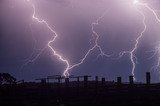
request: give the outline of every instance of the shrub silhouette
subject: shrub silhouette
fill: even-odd
[[[15,84],[16,82],[16,78],[15,78],[8,73],[0,73],[0,85],[5,84]]]

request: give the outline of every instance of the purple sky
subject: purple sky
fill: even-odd
[[[132,66],[129,55],[127,54],[118,59],[116,59],[121,51],[130,51],[134,47],[136,38],[139,36],[144,27],[142,22],[143,18],[141,14],[137,12],[136,7],[132,4],[132,0],[30,0],[36,6],[36,17],[46,20],[49,24],[59,35],[55,42],[52,45],[56,51],[69,61],[72,65],[79,62],[84,56],[89,49],[93,46],[93,42],[89,40],[93,38],[92,34],[91,24],[97,20],[106,10],[108,10],[105,16],[99,21],[99,25],[95,25],[94,29],[100,36],[98,43],[106,54],[114,54],[110,57],[96,57],[99,53],[98,48],[91,52],[82,65],[70,70],[70,74],[75,75],[90,75],[94,76],[96,75],[105,77],[109,80],[115,80],[117,76],[122,76],[124,81],[128,81],[128,77],[131,73]],[[32,19],[33,9],[29,2],[23,0],[0,0],[0,67],[0,72],[7,72],[19,79],[24,79],[28,81],[34,80],[35,78],[44,77],[55,74],[62,74],[66,66],[63,62],[59,61],[56,56],[54,56],[49,48],[46,48],[34,63],[30,63],[24,66],[28,59],[33,59],[39,53],[41,49],[45,47],[48,41],[52,39],[52,34],[44,24],[40,24]],[[159,82],[159,69],[155,70],[152,67],[156,65],[158,61],[159,55],[158,53],[153,57],[155,47],[158,47],[160,39],[160,23],[157,22],[153,13],[144,7],[138,5],[138,10],[144,13],[146,18],[145,22],[147,26],[147,30],[145,32],[138,45],[138,47],[135,53],[138,59],[138,63],[136,64],[135,75],[137,81],[145,81],[145,72],[150,71],[152,75],[152,82]],[[146,0],[150,7],[153,8],[160,17],[159,4],[158,0]]]

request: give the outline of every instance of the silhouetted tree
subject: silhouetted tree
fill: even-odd
[[[8,73],[0,73],[0,85],[5,84],[15,84],[16,82],[16,78],[15,78]]]

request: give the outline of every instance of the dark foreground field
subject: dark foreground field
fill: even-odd
[[[77,84],[75,81],[66,84],[65,82],[60,84],[56,83],[48,83],[44,84],[40,83],[26,83],[10,85],[4,85],[0,87],[0,106],[132,106],[130,105],[138,106],[136,105],[143,106],[160,106],[160,85],[158,84],[126,84],[120,83],[122,84],[112,82],[112,83],[107,82],[103,83],[100,81],[97,82],[93,81],[87,81],[89,82],[85,83],[82,81]]]

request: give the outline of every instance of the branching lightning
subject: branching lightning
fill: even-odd
[[[158,42],[158,44],[155,48],[155,50],[151,51],[155,53],[149,58],[152,58],[157,55],[158,57],[158,59],[156,65],[152,67],[153,71],[154,69],[155,71],[160,69],[160,42]],[[156,22],[160,24],[160,19],[157,14],[156,12],[157,11],[148,6],[148,4],[141,4],[144,6],[151,12],[152,12],[155,17]]]
[[[148,52],[153,52],[153,55],[148,59],[154,58],[152,57],[158,56],[158,59],[156,65],[151,68],[152,70],[156,71],[160,69],[160,42],[158,42],[158,44],[155,48],[154,50]]]
[[[94,49],[98,48],[100,52],[101,53],[97,56],[102,56],[109,57],[112,55],[105,54],[105,53],[102,49],[100,45],[98,43],[99,37],[100,37],[98,33],[94,30],[94,26],[97,25],[99,25],[99,21],[106,15],[107,11],[106,11],[101,15],[103,16],[98,17],[98,18],[95,22],[91,23],[91,27],[93,35],[93,38],[95,36],[96,37],[94,42],[94,46],[93,44],[92,49],[91,47],[85,55],[84,58],[82,58],[80,62],[71,66],[69,69],[71,69],[80,65],[84,62],[87,57]]]
[[[140,5],[145,7],[146,8],[154,15],[156,22],[160,24],[160,19],[157,14],[156,12],[157,11],[153,9],[146,3],[142,3],[137,0],[139,2],[136,2]],[[159,45],[155,47],[154,54],[152,57],[157,54],[158,54],[158,60],[156,65],[154,66],[153,67],[154,70],[158,70],[160,67],[160,55],[159,57],[160,53],[160,45],[158,44]]]
[[[142,12],[144,11],[139,10],[136,6],[136,10],[143,16],[143,20],[142,22],[144,27],[140,34],[139,35],[136,40],[136,42],[132,50],[130,51],[124,51],[120,53],[120,57],[121,57],[125,54],[129,54],[130,55],[130,59],[132,64],[132,74],[134,77],[135,80],[135,70],[137,62],[137,56],[136,58],[135,53],[138,47],[138,45],[140,41],[140,40],[143,36],[147,28],[147,24],[145,23],[146,17],[144,13]],[[151,12],[152,12],[155,17],[156,20],[159,24],[160,22],[160,20],[158,16],[154,10],[154,9],[151,8],[147,3],[143,3],[137,0],[134,0],[133,3],[134,5],[138,6],[142,6],[146,8]],[[159,58],[156,67],[155,65],[156,69],[160,66],[160,58]],[[159,53],[160,49],[159,47],[156,47],[156,51],[154,51]]]
[[[46,48],[47,47],[52,51],[53,55],[57,57],[59,61],[61,61],[65,63],[66,67],[63,73],[64,76],[69,76],[69,71],[76,67],[77,67],[84,63],[84,62],[88,56],[93,50],[98,49],[100,53],[99,53],[98,57],[101,56],[110,57],[111,55],[106,54],[102,49],[98,42],[99,40],[100,35],[95,31],[95,26],[99,25],[99,21],[106,15],[107,11],[106,11],[99,17],[98,18],[95,22],[91,23],[91,29],[93,37],[94,38],[90,40],[94,40],[94,45],[91,47],[80,61],[80,62],[77,63],[72,65],[68,62],[70,61],[66,59],[61,55],[52,47],[52,43],[54,43],[54,42],[58,36],[57,32],[44,20],[37,17],[36,16],[36,10],[35,6],[32,2],[31,0],[27,0],[27,2],[29,2],[33,9],[33,13],[32,18],[33,19],[37,22],[41,24],[43,24],[52,32],[53,36],[53,38],[47,43],[46,47],[43,48],[33,59],[29,59],[25,65],[27,65],[29,63],[33,62],[39,58],[39,57],[43,52]],[[143,19],[142,20],[143,28],[139,35],[138,36],[135,41],[135,43],[133,47],[130,51],[124,51],[120,52],[119,57],[121,57],[127,54],[130,56],[130,60],[132,65],[132,69],[131,71],[134,78],[135,80],[135,73],[136,65],[138,61],[136,60],[138,60],[136,56],[136,51],[138,47],[139,43],[145,32],[147,28],[147,24],[145,23],[146,17],[142,10],[140,10],[137,6],[142,6],[146,8],[148,10],[153,13],[157,22],[160,23],[160,19],[156,13],[155,10],[150,7],[147,3],[143,3],[138,0],[133,0],[133,5],[135,5],[136,7],[137,12],[141,15]],[[160,47],[156,47],[155,51],[155,55],[157,53],[160,53]],[[160,59],[159,57],[157,65],[155,66],[156,68],[160,67]]]
[[[143,18],[142,22],[144,27],[143,29],[137,38],[136,37],[135,43],[133,47],[130,51],[124,51],[120,52],[119,56],[120,54],[120,58],[121,57],[126,54],[129,54],[130,55],[130,59],[132,66],[132,70],[131,71],[132,75],[134,78],[134,80],[136,80],[135,76],[135,72],[137,61],[138,60],[135,54],[136,51],[138,47],[139,42],[143,36],[145,32],[147,27],[145,21],[146,18],[143,12],[141,11],[136,7],[136,10],[140,13]],[[139,5],[140,4],[141,5],[138,0],[134,0],[133,3],[135,5]]]
[[[99,58],[99,56],[103,56],[110,57],[112,55],[105,54],[105,53],[102,49],[100,45],[98,43],[99,37],[100,37],[98,33],[94,30],[94,26],[97,25],[99,25],[99,21],[103,18],[104,18],[104,17],[108,11],[107,9],[102,15],[102,16],[99,17],[96,21],[97,22],[94,22],[91,24],[92,28],[92,32],[96,37],[95,43],[95,47],[97,47],[99,49],[100,53],[98,56]]]
[[[33,19],[38,22],[38,23],[43,24],[53,33],[53,37],[52,40],[48,41],[48,42],[47,46],[38,53],[33,59],[29,59],[24,65],[28,65],[26,64],[33,62],[39,58],[39,57],[45,49],[47,47],[49,47],[53,54],[55,56],[61,61],[65,63],[66,65],[66,67],[63,73],[63,74],[65,77],[69,76],[69,70],[70,70],[82,64],[83,64],[83,63],[87,57],[94,49],[98,48],[100,52],[99,56],[104,56],[109,57],[112,55],[108,55],[104,53],[101,47],[98,43],[99,37],[98,33],[94,30],[94,26],[99,24],[99,21],[105,16],[106,12],[105,10],[104,14],[97,19],[95,23],[94,21],[91,25],[93,36],[93,37],[95,36],[94,46],[93,44],[92,48],[89,49],[85,55],[80,61],[80,62],[73,65],[70,65],[69,61],[62,56],[63,55],[58,54],[56,50],[52,47],[52,43],[54,43],[54,42],[58,36],[57,32],[53,29],[52,28],[45,20],[41,19],[40,20],[37,16],[36,18],[36,10],[35,5],[30,1],[32,0],[27,0],[27,3],[28,1],[31,5],[33,9],[33,13],[32,18]]]
[[[52,32],[54,36],[53,36],[52,40],[48,41],[48,44],[47,45],[55,56],[59,58],[58,59],[66,64],[66,68],[64,72],[64,76],[69,76],[69,75],[68,71],[70,66],[68,60],[64,59],[61,55],[56,52],[56,51],[51,45],[56,39],[58,36],[58,35],[55,30],[53,30],[51,26],[44,20],[42,20],[37,17],[36,16],[36,12],[35,5],[29,0],[26,1],[29,2],[31,5],[33,9],[33,13],[32,18],[38,22],[38,23],[46,25],[47,28]],[[34,59],[28,61],[25,65],[26,65],[31,62],[33,62],[40,56],[44,49],[42,49],[41,52],[40,52],[36,55]]]

